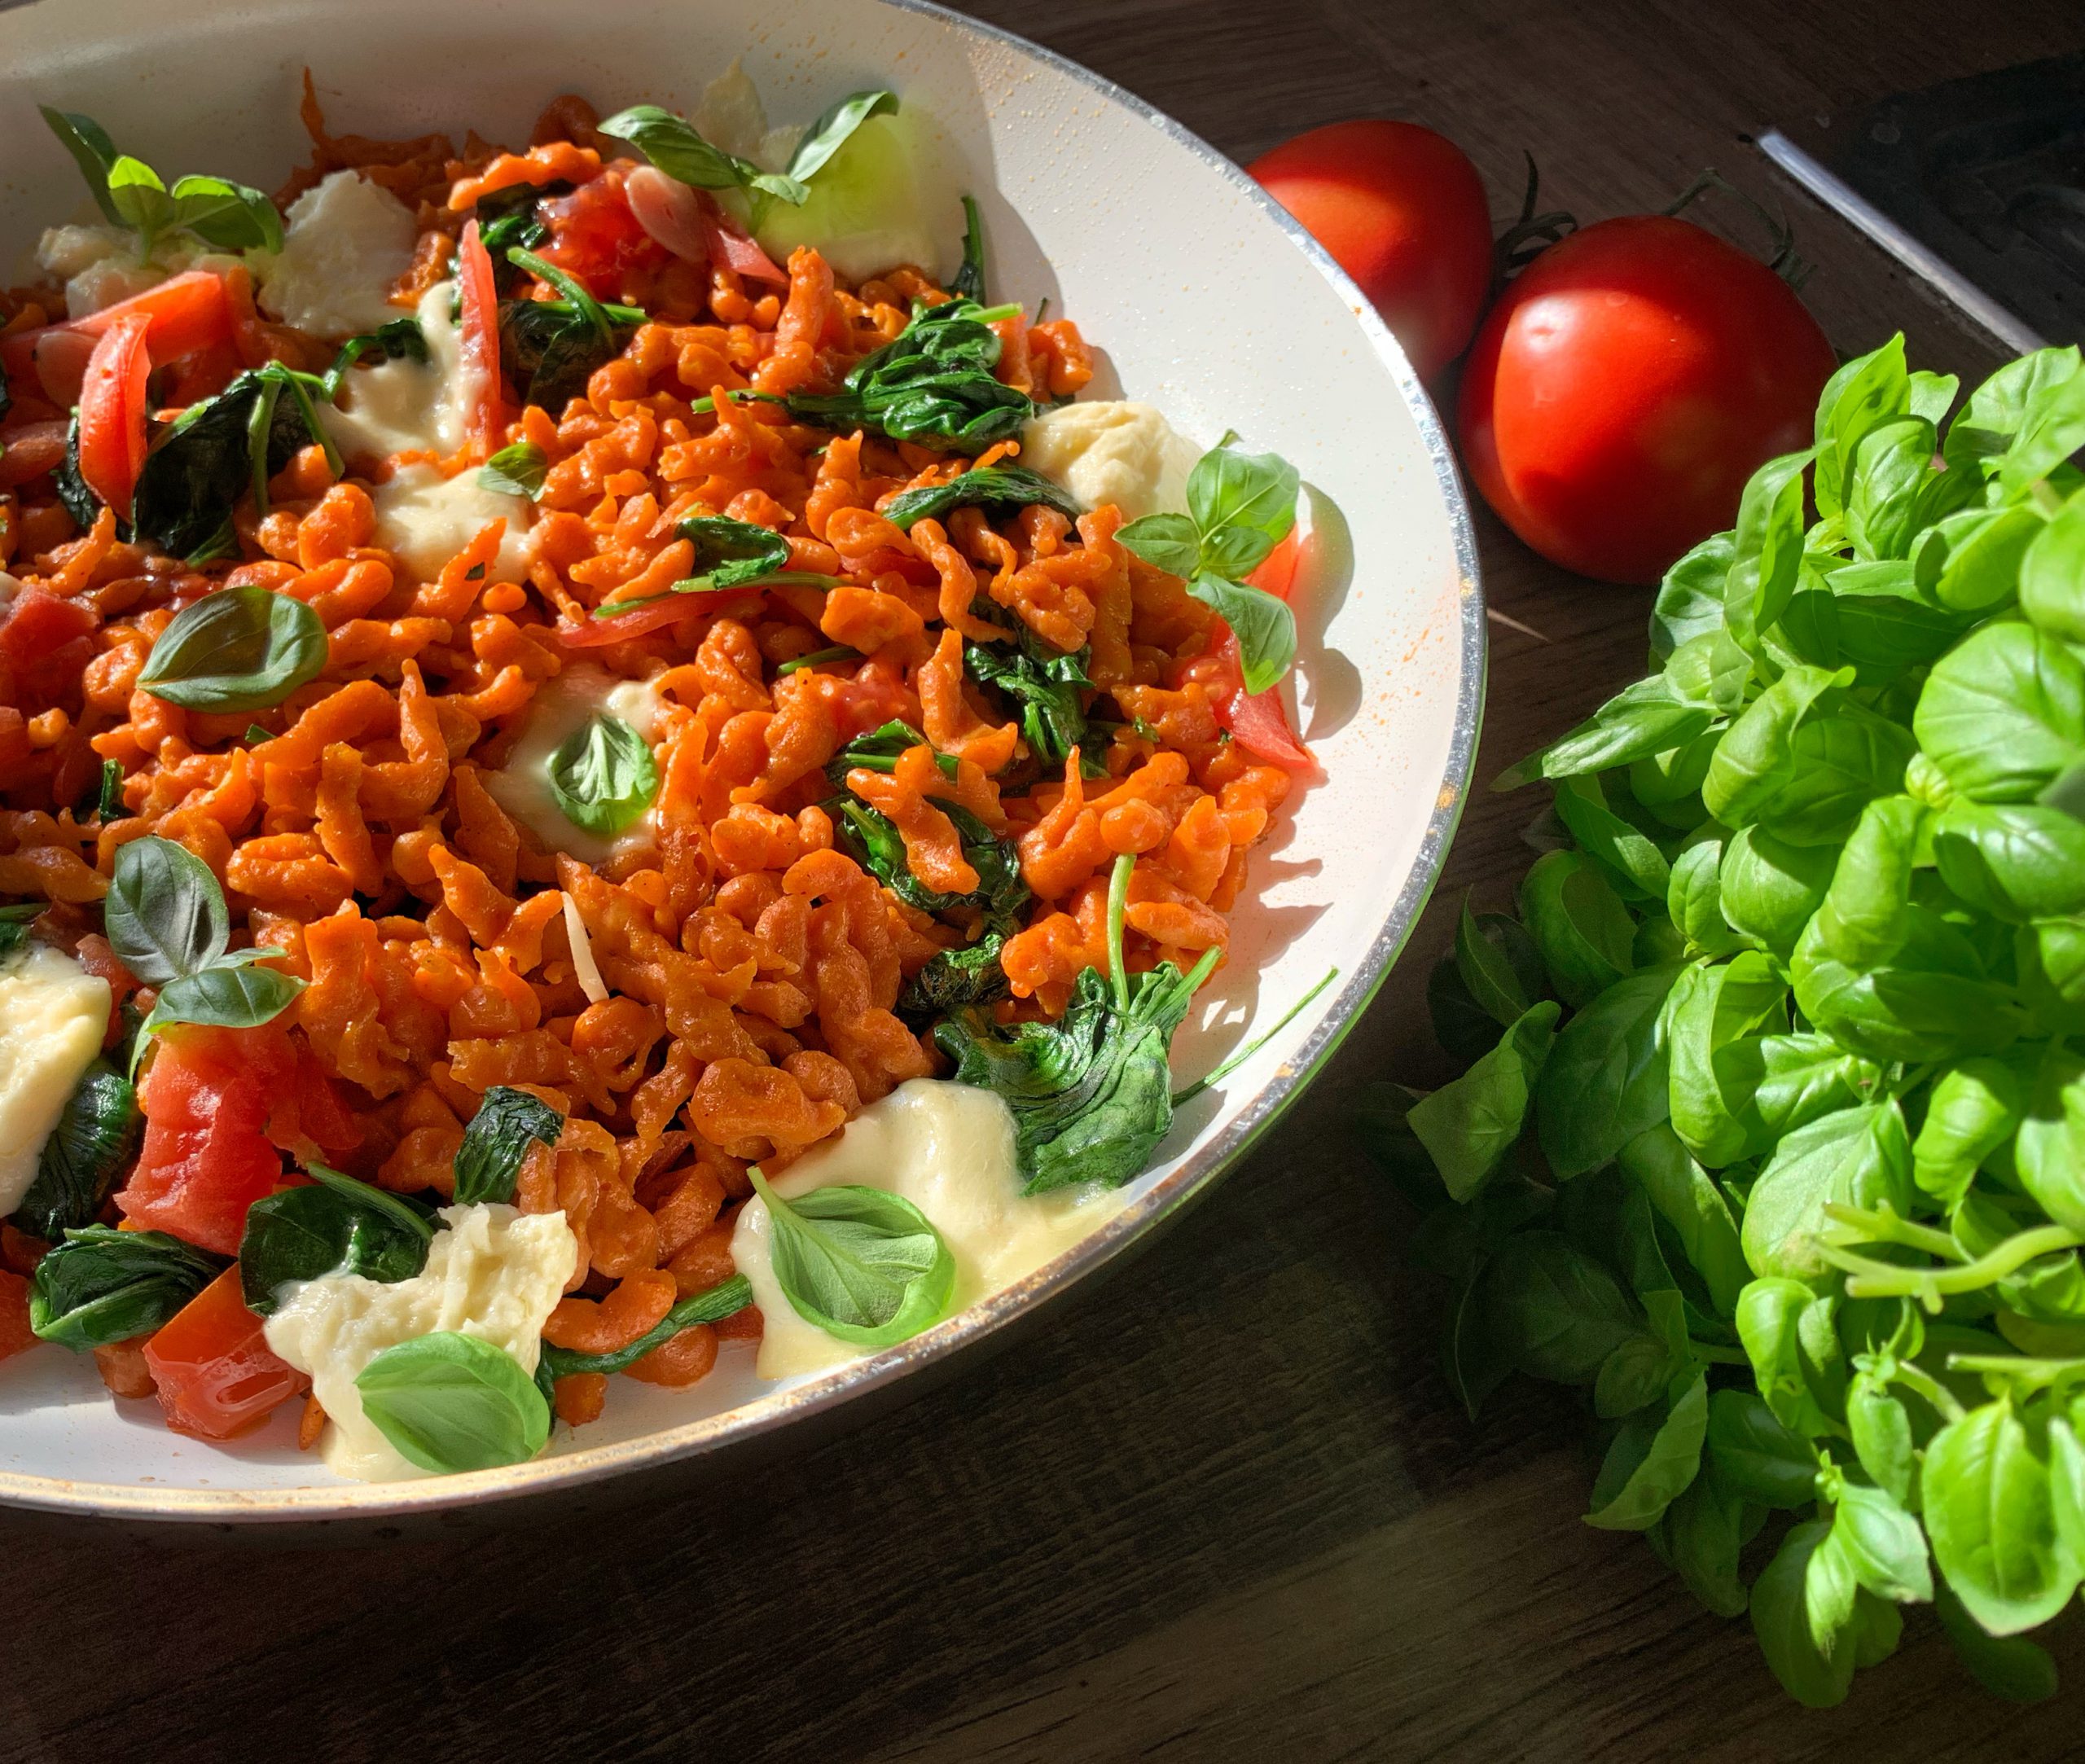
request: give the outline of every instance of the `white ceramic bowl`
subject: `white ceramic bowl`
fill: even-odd
[[[287,1411],[259,1435],[221,1450],[167,1433],[155,1404],[109,1401],[89,1360],[42,1350],[0,1365],[0,1501],[65,1512],[169,1520],[290,1521],[406,1515],[534,1492],[577,1490],[619,1473],[745,1447],[911,1378],[1105,1266],[1212,1183],[1298,1093],[1376,988],[1416,919],[1460,810],[1480,721],[1485,625],[1466,509],[1439,423],[1396,342],[1332,261],[1227,160],[1129,94],[1044,50],[933,7],[877,0],[33,0],[0,15],[0,255],[11,259],[80,202],[77,175],[37,116],[39,102],[94,114],[121,142],[171,171],[208,170],[272,188],[307,148],[296,113],[301,69],[312,67],[333,130],[398,137],[435,129],[518,143],[550,96],[576,90],[606,110],[644,99],[685,108],[736,55],[779,120],[806,118],[849,90],[885,84],[934,119],[944,172],[983,203],[998,297],[1050,301],[1106,353],[1102,389],[1153,402],[1205,443],[1230,428],[1299,465],[1320,522],[1351,534],[1351,569],[1332,568],[1301,611],[1301,724],[1328,774],[1253,858],[1251,900],[1236,913],[1231,960],[1175,1045],[1176,1072],[1205,1071],[1336,968],[1340,978],[1232,1077],[1189,1104],[1124,1211],[1048,1268],[896,1349],[793,1387],[762,1386],[741,1348],[690,1393],[618,1381],[605,1418],[527,1465],[443,1479],[377,1485],[340,1482],[294,1447]]]

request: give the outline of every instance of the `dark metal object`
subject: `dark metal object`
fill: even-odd
[[[1859,118],[1832,165],[1847,186],[2029,327],[2053,344],[2085,343],[2085,51],[1979,75],[1885,100]]]

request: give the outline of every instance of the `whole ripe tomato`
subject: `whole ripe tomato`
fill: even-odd
[[[1373,302],[1423,378],[1430,378],[1462,351],[1475,327],[1491,275],[1493,244],[1486,192],[1474,165],[1453,142],[1419,125],[1382,120],[1363,120],[1326,125],[1298,136],[1253,162],[1247,171],[1323,246]]]
[[[1544,557],[1586,576],[1621,583],[1653,583],[1694,544],[1732,524],[1745,481],[1763,461],[1808,445],[1817,397],[1837,364],[1825,334],[1785,283],[1765,265],[1694,224],[1674,217],[1613,218],[1583,229],[1545,251],[1508,287],[1487,317],[1464,369],[1457,419],[1463,462],[1487,502],[1521,539]]]

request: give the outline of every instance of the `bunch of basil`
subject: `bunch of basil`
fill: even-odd
[[[1446,1351],[1449,1377],[1471,1411],[1513,1370],[1587,1388],[1606,1446],[1587,1522],[1639,1533],[1712,1609],[1750,1617],[1769,1665],[1802,1702],[1825,1706],[1897,1644],[1903,1604],[1930,1601],[1973,1673],[1999,1694],[2025,1699],[2054,1690],[2050,1657],[2020,1634],[2056,1615],[2085,1573],[2085,478],[2070,462],[2085,440],[2085,379],[2077,349],[2043,351],[2006,366],[1948,418],[1956,382],[1907,369],[1901,338],[1840,370],[1822,393],[1811,450],[1767,463],[1747,486],[1735,530],[1706,540],[1668,573],[1651,621],[1654,672],[1499,782],[1553,781],[1516,917],[1465,914],[1429,990],[1438,1033],[1468,1070],[1430,1095],[1381,1086],[1371,1104],[1371,1145],[1432,1210],[1416,1239],[1420,1258],[1455,1282]]]

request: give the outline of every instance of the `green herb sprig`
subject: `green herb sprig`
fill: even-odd
[[[87,116],[39,107],[46,123],[73,158],[106,220],[137,233],[138,259],[148,261],[160,239],[169,233],[187,232],[206,244],[226,252],[256,248],[278,252],[283,244],[281,219],[271,200],[257,190],[217,178],[198,175],[182,176],[169,190],[158,173],[142,160],[118,151],[104,129]]]
[[[1429,990],[1438,1031],[1468,1070],[1424,1098],[1383,1086],[1367,1112],[1372,1148],[1431,1213],[1417,1235],[1421,1257],[1453,1281],[1446,1365],[1472,1411],[1512,1371],[1585,1387],[1612,1433],[1588,1522],[1639,1531],[1711,1609],[1749,1616],[1768,1665],[1798,1700],[1828,1705],[1898,1643],[1903,1606],[1932,1601],[1969,1669],[2002,1696],[2049,1695],[2054,1666],[2025,1635],[2069,1603],[2085,1568],[2085,480],[2069,461],[2085,440],[2085,376],[2077,349],[2043,351],[2003,367],[1955,410],[1956,382],[1908,370],[1901,338],[1839,370],[1819,399],[1812,447],[1764,465],[1747,486],[1733,530],[1704,542],[1668,573],[1651,620],[1652,673],[1499,782],[1552,782],[1556,837],[1521,884],[1517,917],[1465,915]],[[1772,1557],[1748,1586],[1748,1543],[1770,1526]]]

